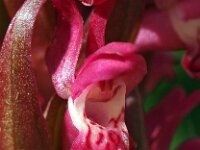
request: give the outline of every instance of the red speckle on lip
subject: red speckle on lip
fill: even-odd
[[[106,150],[111,150],[110,145],[111,144],[107,143],[105,149]]]
[[[118,135],[114,132],[113,131],[109,131],[108,134],[109,139],[114,143],[117,144],[120,142],[120,138],[119,135]]]
[[[101,144],[103,141],[104,136],[103,133],[99,133],[98,138],[96,142],[97,145]]]
[[[88,132],[86,136],[86,146],[87,148],[91,148],[90,138],[91,136],[91,130],[89,126],[88,127]]]
[[[123,107],[122,110],[117,118],[111,118],[109,122],[109,123],[113,123],[115,128],[117,128],[119,122],[121,118],[122,117],[123,117],[125,109]]]

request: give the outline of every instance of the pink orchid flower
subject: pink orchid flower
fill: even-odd
[[[106,2],[95,6],[94,10],[91,14],[88,20],[89,25],[89,32],[87,42],[87,53],[91,54],[85,61],[80,70],[77,68],[78,62],[79,52],[81,48],[83,35],[83,21],[78,8],[75,2],[70,0],[54,0],[53,2],[57,10],[58,16],[58,25],[55,34],[55,39],[52,44],[51,44],[47,54],[47,62],[53,81],[56,91],[62,98],[67,99],[68,97],[68,108],[65,117],[65,121],[63,143],[63,149],[115,149],[119,148],[124,149],[129,149],[129,136],[124,121],[125,97],[143,78],[146,73],[146,65],[144,59],[140,56],[135,54],[135,48],[132,44],[124,43],[113,43],[105,45],[104,37],[107,20],[111,10],[113,1]],[[102,116],[98,113],[102,112]],[[79,70],[77,74],[77,69]]]
[[[200,1],[196,0],[194,0],[190,2],[186,0],[179,1],[175,0],[170,0],[173,2],[170,2],[169,6],[166,6],[167,11],[174,29],[179,37],[184,43],[187,50],[186,54],[183,60],[183,65],[186,69],[187,72],[192,76],[199,78],[199,63],[200,43],[200,12],[197,6],[199,6],[200,5]],[[161,1],[156,4],[161,5],[165,3]]]
[[[126,43],[111,43],[101,48],[89,57],[88,57],[78,73],[77,72],[76,78],[72,86],[72,94],[69,98],[68,103],[68,108],[65,116],[64,137],[63,139],[64,149],[68,149],[71,147],[72,150],[83,149],[96,149],[100,150],[104,149],[108,150],[117,149],[130,149],[129,136],[124,121],[125,99],[127,92],[133,89],[143,78],[146,72],[146,67],[144,59],[140,56],[134,53],[135,49],[133,45]],[[132,83],[130,87],[130,82]]]
[[[158,8],[154,8],[154,10],[148,10],[144,17],[137,39],[134,43],[139,46],[141,51],[145,50],[170,50],[187,49],[186,54],[183,59],[183,65],[190,76],[199,78],[199,50],[200,48],[199,43],[200,17],[200,11],[198,7],[200,5],[200,1],[196,0],[189,1],[187,0],[166,0],[168,1],[160,0],[155,0],[154,2]]]

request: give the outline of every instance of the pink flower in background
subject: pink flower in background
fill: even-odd
[[[158,6],[148,10],[144,13],[144,18],[141,24],[141,27],[138,34],[135,44],[139,47],[138,51],[161,51],[166,50],[164,51],[183,49],[187,50],[185,55],[183,59],[183,65],[189,75],[193,77],[199,78],[199,52],[200,47],[199,43],[200,31],[200,13],[199,9],[200,1],[196,0],[189,1],[187,0],[166,0],[168,1],[162,0],[155,0],[154,5]]]
[[[175,0],[169,2],[169,6],[165,6],[163,1],[159,0],[158,0],[157,5],[161,7],[166,10],[169,16],[174,29],[179,37],[183,42],[187,51],[183,59],[183,65],[186,69],[186,70],[190,75],[194,77],[199,78],[199,63],[200,43],[200,12],[198,6],[200,5],[200,1],[196,0],[194,0],[190,2],[186,0],[179,1]]]

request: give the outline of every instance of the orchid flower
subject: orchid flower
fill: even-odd
[[[134,53],[135,49],[133,45],[126,43],[111,43],[99,49],[87,59],[77,74],[76,78],[72,86],[72,94],[69,98],[67,112],[65,116],[64,136],[63,141],[64,145],[64,149],[81,149],[129,149],[129,136],[124,121],[125,99],[127,92],[134,88],[142,79],[146,72],[146,67],[144,59],[140,56]],[[129,81],[132,83],[130,87]],[[68,144],[67,141],[71,141]]]
[[[77,61],[83,36],[83,22],[76,4],[74,1],[62,1],[54,0],[53,3],[54,3],[58,13],[58,20],[59,24],[55,34],[55,41],[51,44],[47,54],[47,61],[57,93],[63,98],[68,98],[68,108],[65,116],[65,120],[63,144],[64,144],[63,149],[86,149],[92,149],[97,148],[102,149],[106,148],[115,149],[119,148],[124,149],[129,149],[129,136],[124,122],[125,94],[131,91],[142,79],[146,71],[146,66],[142,57],[135,54],[134,55],[135,49],[131,44],[123,43],[112,43],[105,46],[104,36],[106,29],[107,18],[109,13],[111,12],[112,3],[110,0],[98,5],[94,5],[94,10],[88,20],[88,22],[91,26],[89,28],[87,52],[93,51],[93,53],[86,59],[84,64],[76,74],[77,65]],[[100,117],[97,113],[91,111],[95,109],[88,109],[93,105],[98,109],[102,108],[102,112],[105,112],[104,117]],[[106,12],[102,11],[102,8],[107,11]],[[101,24],[101,29],[97,25]],[[127,80],[127,79],[132,82],[130,84]],[[93,117],[93,119],[88,118]]]
[[[144,19],[135,44],[139,46],[141,50],[176,50],[185,48],[187,51],[185,56],[183,59],[183,65],[188,73],[192,76],[198,78],[199,76],[198,69],[199,71],[199,63],[198,59],[199,53],[199,40],[200,18],[200,13],[198,7],[200,4],[198,0],[191,0],[193,1],[183,0],[180,1],[176,0],[169,0],[165,1],[161,0],[154,0],[158,10],[151,11],[147,11],[145,15]],[[163,24],[164,25],[160,25],[160,23]]]
[[[178,50],[184,47],[184,45],[182,41],[181,41],[173,28],[172,24],[171,24],[169,16],[165,13],[167,12],[160,11],[156,9],[152,9],[148,10],[148,8],[144,13],[144,17],[141,23],[140,28],[135,41],[134,42],[138,48],[139,53],[140,52],[142,52],[151,51],[149,52],[156,51],[154,52],[161,51],[167,51]]]
[[[199,53],[200,45],[199,38],[200,32],[199,34],[200,26],[200,13],[197,7],[198,5],[199,7],[200,3],[198,0],[192,0],[192,4],[186,0],[181,1],[177,1],[171,0],[168,5],[170,6],[166,6],[162,3],[164,2],[158,0],[157,4],[160,5],[164,5],[163,7],[166,8],[174,29],[179,37],[184,43],[186,48],[188,49],[185,56],[183,60],[183,64],[186,69],[187,72],[191,75],[198,78],[199,76],[199,57]]]

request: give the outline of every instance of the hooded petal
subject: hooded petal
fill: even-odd
[[[70,90],[71,84],[73,83],[77,62],[79,56],[79,52],[81,47],[83,30],[83,21],[75,2],[75,0],[53,0],[53,4],[54,4],[56,8],[58,13],[57,24],[57,28],[55,33],[54,40],[50,46],[47,55],[47,63],[49,70],[52,75],[53,84],[54,84],[56,91],[60,97],[64,98],[65,100],[69,96],[71,91]]]
[[[143,78],[146,73],[146,67],[145,60],[139,55],[135,54],[135,50],[136,48],[132,45],[133,44],[116,42],[117,43],[111,43],[103,47],[97,51],[87,59],[82,67],[76,76],[76,78],[72,87],[72,98],[74,98],[80,94],[87,86],[93,83],[96,83],[100,81],[108,80],[112,80],[117,78],[121,78],[121,80],[125,82],[129,89],[126,89],[129,91],[139,83]],[[131,85],[128,84],[130,83]]]

